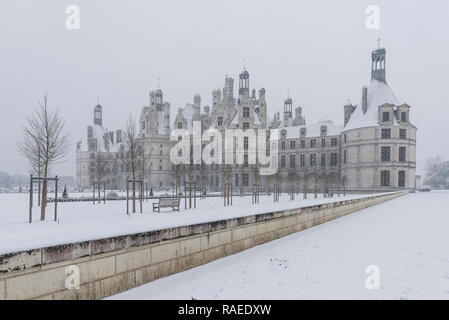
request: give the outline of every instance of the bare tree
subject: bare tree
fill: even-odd
[[[97,152],[95,156],[95,160],[94,167],[97,186],[98,198],[98,203],[102,202],[101,201],[101,183],[104,176],[106,172],[107,160],[105,154],[98,148]]]
[[[38,178],[42,178],[43,164],[40,151],[41,146],[40,143],[41,142],[37,132],[33,131],[31,126],[25,126],[24,131],[23,139],[18,145],[18,149],[19,153],[23,155],[27,159],[29,163],[31,168],[31,172],[37,176]],[[40,206],[41,198],[40,200],[41,192],[41,182],[39,179],[38,184],[38,206]],[[29,124],[30,119],[28,119]]]
[[[48,99],[45,94],[42,102],[39,102],[39,108],[35,110],[31,117],[27,118],[27,126],[25,129],[25,137],[24,144],[19,149],[28,154],[27,158],[32,159],[32,164],[33,170],[39,172],[42,178],[47,178],[50,168],[63,160],[69,148],[69,142],[68,135],[63,133],[65,122],[59,115],[58,111],[49,110],[47,105]],[[47,193],[47,181],[44,179],[42,187],[41,214],[41,220],[45,220],[45,213]]]
[[[141,140],[137,138],[136,129],[136,124],[134,120],[131,115],[130,115],[126,125],[124,146],[125,144],[125,155],[124,159],[127,169],[127,171],[131,173],[132,181],[132,209],[134,214],[136,211],[136,190],[135,185],[136,175],[138,171],[139,167],[139,154],[142,149],[140,145],[141,144]]]

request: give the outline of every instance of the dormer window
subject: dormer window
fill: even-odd
[[[386,122],[390,121],[390,113],[388,112],[383,112],[382,115],[382,121]]]
[[[401,122],[407,122],[407,113],[405,112],[401,112]]]
[[[183,125],[182,122],[178,122],[178,129],[182,129]]]
[[[281,133],[282,138],[285,138],[286,134],[286,130],[282,130]]]
[[[300,136],[303,137],[307,136],[306,135],[306,129],[305,128],[301,128],[300,132]]]

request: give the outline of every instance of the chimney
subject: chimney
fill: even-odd
[[[363,113],[366,113],[367,111],[367,106],[368,108],[367,101],[367,97],[368,91],[367,87],[363,87],[362,90],[362,109]]]

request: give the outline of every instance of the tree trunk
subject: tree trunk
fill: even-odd
[[[98,197],[98,203],[101,203],[101,186],[99,180],[100,182],[100,178],[97,183]]]
[[[41,221],[45,220],[45,211],[46,207],[47,189],[47,180],[44,180],[43,182],[41,207]]]
[[[136,211],[136,198],[135,185],[135,181],[133,177],[132,190],[132,209],[134,214]]]
[[[38,206],[40,206],[41,202],[41,182],[42,181],[38,180]],[[40,179],[40,174],[38,176]]]

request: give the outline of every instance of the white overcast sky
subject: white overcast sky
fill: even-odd
[[[166,100],[172,104],[172,113],[192,100],[195,92],[201,94],[203,105],[211,104],[211,90],[223,86],[225,74],[237,79],[245,58],[251,87],[266,89],[269,113],[281,110],[288,89],[295,106],[302,105],[307,123],[318,121],[326,115],[337,123],[343,123],[343,105],[348,99],[358,104],[363,84],[368,86],[370,78],[370,51],[377,46],[376,38],[380,37],[387,50],[387,81],[399,100],[411,105],[411,122],[418,127],[418,173],[422,173],[426,157],[440,155],[449,160],[449,148],[441,139],[448,136],[449,100],[448,80],[449,66],[449,0],[418,1],[342,0],[244,0],[115,1],[107,0],[1,0],[0,5],[0,151],[0,170],[12,173],[28,173],[27,162],[17,153],[17,143],[21,138],[26,116],[30,114],[44,94],[48,93],[50,107],[58,109],[66,121],[66,129],[70,134],[73,147],[65,162],[53,170],[60,175],[75,175],[75,142],[86,139],[86,126],[92,122],[92,109],[98,97],[103,108],[104,126],[110,130],[122,127],[130,112],[137,118],[142,106],[148,104],[149,89],[156,89],[158,76]],[[67,31],[65,8],[71,4],[79,5],[81,15],[81,28],[77,31]],[[368,30],[365,25],[367,5],[378,5],[380,9],[380,30]]]

